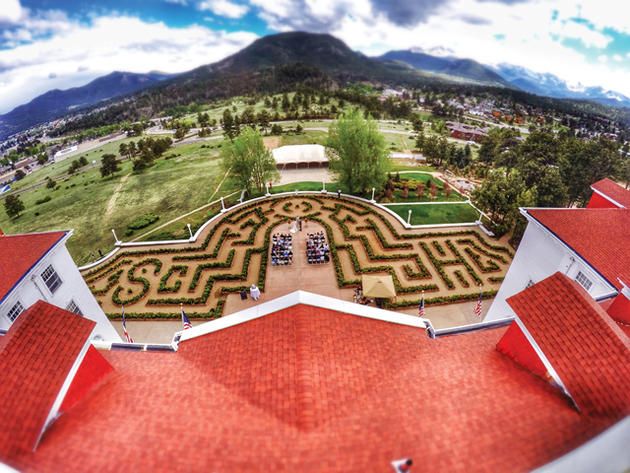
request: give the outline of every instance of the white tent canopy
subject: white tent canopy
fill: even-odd
[[[276,162],[276,165],[280,167],[288,165],[292,165],[311,164],[321,165],[328,162],[324,146],[317,144],[307,144],[303,145],[289,145],[280,147],[271,151]]]

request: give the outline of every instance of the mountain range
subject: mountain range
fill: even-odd
[[[172,76],[167,74],[156,72],[141,74],[115,71],[107,75],[95,79],[85,85],[64,90],[53,89],[35,98],[26,104],[17,107],[5,115],[0,115],[0,138],[33,126],[94,105],[105,100],[133,93],[150,87]]]
[[[630,107],[630,98],[598,87],[573,88],[553,74],[539,74],[521,67],[506,65],[491,67],[469,59],[439,56],[411,50],[391,51],[381,56],[373,58],[352,50],[342,41],[330,35],[299,32],[288,32],[262,37],[240,51],[220,61],[175,76],[158,73],[137,74],[122,72],[115,72],[96,79],[86,85],[66,90],[52,90],[0,117],[0,138],[73,112],[106,103],[123,96],[133,96],[132,104],[121,105],[110,113],[112,117],[134,119],[134,114],[150,115],[178,105],[250,93],[285,90],[295,84],[310,85],[330,85],[332,81],[338,84],[350,81],[369,81],[395,85],[416,85],[420,83],[438,83],[469,84],[522,91],[540,96],[594,101],[609,106]]]

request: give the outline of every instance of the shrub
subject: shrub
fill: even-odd
[[[159,220],[159,216],[155,215],[151,213],[149,213],[135,219],[129,224],[128,224],[127,228],[133,230],[137,230],[145,228],[149,226]]]
[[[52,200],[52,198],[51,196],[47,196],[43,198],[36,201],[35,204],[36,205],[40,205],[44,203],[48,202]]]

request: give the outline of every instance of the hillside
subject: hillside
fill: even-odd
[[[105,76],[98,78],[83,86],[62,90],[55,89],[47,92],[37,97],[28,103],[16,108],[4,115],[0,115],[0,138],[22,130],[34,125],[60,117],[68,113],[94,105],[105,100],[129,94],[156,84],[170,76],[165,74],[157,73],[138,74],[125,72],[114,72]]]
[[[395,61],[404,63],[416,69],[432,73],[450,76],[492,86],[514,87],[509,82],[490,68],[470,59],[463,59],[452,57],[440,57],[418,52],[407,50],[399,50],[397,51],[390,51],[377,58],[381,61]]]

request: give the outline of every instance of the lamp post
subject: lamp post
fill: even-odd
[[[193,234],[190,223],[186,224],[189,231],[191,241],[193,238]]]
[[[221,211],[222,213],[226,211],[225,205],[224,202],[224,197],[222,197],[220,198],[221,206]]]
[[[269,187],[267,183],[265,185],[266,190],[266,194],[264,195],[269,196],[270,196]]]
[[[372,194],[371,201],[373,203],[375,203],[375,189],[373,186],[372,190]]]
[[[111,229],[112,232],[115,239],[115,243],[118,244],[120,243],[120,240],[118,239],[114,229]]]
[[[407,224],[410,225],[410,222],[412,213],[412,209],[409,209],[408,213]]]
[[[322,182],[322,191],[320,192],[324,193],[328,192],[326,190],[326,184],[324,179]]]

